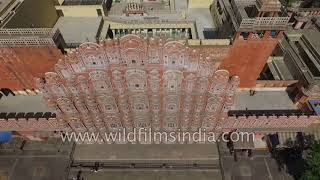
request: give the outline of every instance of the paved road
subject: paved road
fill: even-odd
[[[170,162],[183,162],[190,161],[199,162],[218,163],[219,157],[218,150],[216,144],[153,144],[149,145],[121,144],[95,144],[91,145],[76,145],[74,155],[73,157],[75,161],[82,162],[107,161],[105,162]]]
[[[70,162],[70,154],[73,148],[72,144],[61,144],[61,142],[54,140],[50,140],[46,142],[42,142],[30,141],[24,142],[19,139],[14,139],[9,143],[2,145],[0,149],[0,180],[65,180],[68,174],[68,169]]]
[[[262,180],[294,180],[293,177],[288,174],[284,171],[279,171],[277,163],[275,159],[271,158],[269,153],[266,151],[259,151],[253,152],[253,156],[254,157],[250,158],[244,155],[242,156],[238,152],[238,161],[234,161],[234,157],[230,154],[227,148],[225,143],[219,143],[222,170],[225,178],[224,180],[246,180],[250,179],[255,180],[257,179]]]
[[[82,177],[86,180],[104,180],[108,179],[117,180],[221,180],[222,178],[219,170],[192,170],[184,171],[186,170],[179,171],[175,170],[171,171],[165,170],[166,171],[156,170],[151,170],[147,171],[145,170],[139,171],[135,170],[133,171],[114,170],[110,171],[100,171],[96,173],[95,173],[88,171],[83,172],[81,177]],[[78,171],[74,171],[70,174],[69,178],[71,179],[77,175]]]

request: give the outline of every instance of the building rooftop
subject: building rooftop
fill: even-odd
[[[2,88],[8,88],[15,91],[26,89],[36,89],[35,84],[34,77],[41,77],[47,72],[53,70],[54,66],[58,60],[63,56],[60,50],[59,50],[51,39],[51,43],[46,43],[49,41],[44,41],[45,39],[40,38],[35,41],[31,38],[8,38],[9,46],[5,43],[5,47],[1,47],[1,41],[4,39],[0,39],[0,50],[1,58],[0,75],[0,83]],[[9,71],[6,63],[11,63],[16,64]],[[5,97],[1,97],[0,104],[3,99]],[[13,40],[21,40],[20,42]],[[24,43],[22,42],[27,41]]]
[[[281,46],[291,58],[294,63],[292,63],[298,67],[295,68],[299,69],[300,73],[309,84],[313,84],[315,83],[319,84],[320,80],[319,81],[320,73],[320,69],[319,65],[320,63],[318,59],[320,58],[320,31],[311,29],[305,29],[307,30],[294,31],[290,31],[286,33],[286,37],[280,44]]]
[[[9,5],[16,0],[0,0],[0,16],[3,12],[1,11],[4,11],[8,6]]]
[[[256,91],[256,93],[254,96],[250,96],[250,92],[246,90],[241,91],[241,90],[236,92],[234,105],[232,106],[232,110],[285,110],[296,110],[298,109],[288,95],[288,94],[285,90],[261,91]]]
[[[235,104],[233,105],[231,110],[246,110],[246,108],[249,110],[298,110],[298,109],[290,98],[285,90],[265,91],[256,91],[256,94],[254,96],[250,96],[250,92],[246,90],[236,91],[235,100]],[[3,96],[0,101],[0,112],[52,112],[44,103],[42,95],[38,94],[39,95],[23,95],[11,96],[11,95],[7,97]],[[32,104],[32,106],[27,106],[28,104]]]
[[[96,42],[96,38],[100,36],[100,31],[103,24],[103,22],[102,17],[60,17],[54,27],[55,28],[59,29],[68,47],[72,46],[73,45],[77,46],[81,44],[81,43],[90,42]]]
[[[319,53],[320,55],[320,32],[318,30],[314,30],[310,29],[309,30],[305,30],[303,33],[303,35],[312,45],[315,51]]]
[[[53,111],[49,109],[44,102],[43,99],[42,95],[33,95],[35,96],[29,95],[18,95],[14,96],[10,95],[8,96],[3,96],[0,100],[0,113],[3,112],[9,113],[12,112],[26,112],[24,113],[33,112],[50,112]]]
[[[212,15],[211,17],[210,11],[209,9],[201,8],[189,8],[187,14],[188,12],[188,16],[195,18],[196,22],[196,26],[199,38],[200,39],[206,39],[204,32],[207,29],[211,29],[211,32],[209,33],[213,33],[213,30],[216,28],[213,22]]]
[[[196,23],[196,26],[199,40],[200,39],[204,39],[206,38],[204,33],[205,29],[212,29],[212,30],[216,28],[213,21],[212,15],[211,15],[209,7],[207,8],[188,8],[188,1],[186,0],[175,0],[175,8],[177,12],[177,13],[181,15],[186,14],[186,18],[190,19],[194,19]]]
[[[275,57],[273,56],[269,58],[268,63],[267,63],[270,70],[275,80],[295,80],[297,79],[291,71],[293,70],[289,68],[284,60],[285,59],[281,56]]]
[[[179,23],[179,24],[184,22],[195,23],[196,27],[197,34],[199,39],[206,39],[204,31],[209,29],[211,34],[215,28],[209,7],[207,8],[188,8],[188,0],[174,0],[174,8],[169,6],[165,3],[161,2],[143,2],[139,4],[144,7],[144,12],[145,12],[143,16],[125,16],[124,10],[128,3],[113,3],[112,7],[108,15],[108,20],[116,22],[126,21],[130,24],[143,24],[148,23],[160,24],[165,22],[174,24],[171,26],[178,28],[174,25]]]

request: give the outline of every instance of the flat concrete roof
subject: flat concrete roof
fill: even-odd
[[[206,29],[213,29],[215,28],[211,13],[210,12],[210,7],[204,8],[188,8],[188,0],[175,0],[175,6],[176,10],[178,13],[182,13],[185,12],[187,16],[187,18],[194,19],[196,20],[196,26],[199,40],[200,39],[205,39],[203,31]]]
[[[43,99],[42,95],[18,95],[14,96],[10,95],[8,96],[3,96],[0,100],[0,113],[3,112],[9,113],[12,112],[22,112],[26,113],[31,112],[54,112],[48,108],[43,100]]]
[[[309,30],[304,30],[303,35],[313,46],[318,53],[320,54],[320,32],[317,30],[307,29]]]
[[[13,0],[0,0],[0,12],[4,10],[12,1],[15,1]]]
[[[283,59],[284,58],[273,58],[272,60],[274,64],[277,68],[278,69],[280,74],[284,81],[285,80],[295,80],[295,79],[291,73],[288,66],[286,64]]]
[[[102,17],[60,17],[54,27],[59,29],[64,39],[67,44],[79,44],[87,42],[96,42],[96,37],[98,33],[99,29],[99,27],[102,21]]]
[[[215,29],[215,27],[210,11],[209,7],[207,8],[189,8],[187,12],[188,12],[188,16],[189,16],[195,19],[196,21],[196,26],[199,38],[200,39],[205,39],[204,32],[202,32],[206,29]]]
[[[91,145],[84,144],[74,146],[76,147],[73,156],[74,161],[87,162],[99,162],[103,161],[114,162],[140,162],[161,161],[163,162],[168,161],[172,161],[176,162],[181,161],[206,161],[216,163],[219,159],[219,155],[218,150],[216,144],[152,144],[148,145],[136,144],[89,144]]]
[[[235,95],[235,103],[230,110],[246,110],[297,110],[298,108],[294,104],[290,98],[285,90],[271,91],[256,91],[256,94],[254,96],[250,96],[250,92],[247,90],[238,90]],[[31,112],[54,112],[48,108],[43,100],[43,96],[39,94],[37,95],[30,95],[26,96],[22,95],[12,96],[3,96],[0,100],[0,112],[26,112],[24,113]]]
[[[256,91],[256,93],[254,96],[250,96],[250,92],[247,90],[241,90],[236,92],[235,97],[235,102],[231,109],[232,110],[295,110],[299,108],[294,105],[294,104],[285,90],[281,90],[275,91],[276,90],[268,91]]]

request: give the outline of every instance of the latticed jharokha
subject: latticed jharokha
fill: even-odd
[[[37,79],[38,86],[43,92],[45,100],[49,106],[56,109],[58,122],[61,126],[71,127],[70,131],[81,132],[89,131],[94,132],[116,131],[123,127],[129,131],[135,128],[151,128],[158,131],[195,131],[201,128],[208,130],[220,130],[223,122],[227,117],[227,111],[232,107],[235,91],[239,83],[239,77],[229,77],[229,73],[225,70],[217,70],[209,57],[204,57],[198,52],[176,41],[166,42],[161,39],[150,38],[146,39],[133,35],[129,35],[118,39],[108,39],[99,44],[91,43],[84,43],[80,48],[66,56],[63,60],[59,60],[55,68],[55,72],[49,72],[45,74],[45,79]]]
[[[127,132],[135,128],[150,128],[156,131],[183,131],[192,132],[202,128],[215,133],[246,130],[256,131],[262,130],[269,131],[275,128],[288,128],[292,130],[308,127],[317,121],[318,116],[290,115],[279,116],[259,114],[255,115],[233,116],[228,117],[227,113],[233,103],[235,91],[239,83],[239,77],[230,77],[228,72],[224,70],[217,70],[216,56],[207,57],[201,54],[201,49],[196,50],[174,41],[169,42],[159,39],[144,39],[134,35],[130,35],[117,39],[108,39],[99,44],[91,43],[85,43],[74,52],[70,53],[56,64],[56,72],[47,72],[44,79],[37,79],[36,84],[43,93],[44,98],[49,106],[56,111],[57,116],[44,117],[12,117],[0,118],[0,131],[48,131],[103,132],[113,132],[125,127]]]

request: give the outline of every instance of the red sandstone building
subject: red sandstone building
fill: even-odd
[[[104,132],[115,131],[122,127],[129,130],[133,128],[150,128],[161,131],[194,131],[199,128],[210,130],[218,133],[245,130],[257,132],[262,131],[275,132],[280,129],[288,131],[296,131],[307,128],[317,121],[318,117],[313,114],[307,115],[302,113],[292,114],[293,111],[277,113],[266,113],[269,109],[254,112],[242,109],[235,113],[229,112],[232,108],[236,90],[239,84],[241,88],[252,88],[257,87],[257,80],[274,48],[280,39],[289,19],[288,15],[282,11],[278,1],[246,1],[233,0],[229,1],[219,1],[221,10],[221,16],[226,18],[225,27],[220,27],[220,36],[224,37],[230,34],[235,35],[233,45],[224,47],[212,46],[189,46],[177,41],[168,41],[156,38],[145,38],[134,35],[127,35],[119,39],[109,39],[98,43],[84,43],[77,49],[62,58],[57,46],[62,43],[55,33],[49,33],[42,30],[31,33],[8,30],[1,33],[8,37],[1,40],[2,54],[1,74],[5,74],[2,84],[14,90],[38,88],[43,92],[44,98],[54,114],[46,115],[35,113],[23,115],[17,113],[0,115],[0,130],[21,131],[63,131],[86,132]],[[292,91],[296,100],[301,99],[306,103],[308,98],[318,99],[318,86],[304,86]],[[299,81],[295,79],[289,82],[283,77],[282,81],[268,81],[273,86],[286,87]],[[46,72],[45,78],[37,79],[37,88],[34,84],[33,77],[43,77]],[[306,82],[315,82],[316,76]],[[29,37],[22,40],[18,37]]]
[[[237,77],[230,78],[227,71],[216,69],[210,57],[204,57],[197,51],[175,41],[167,42],[156,38],[144,39],[134,35],[129,35],[115,40],[108,39],[99,45],[94,43],[85,43],[77,50],[71,53],[64,59],[58,62],[55,73],[46,73],[45,81],[38,80],[39,88],[44,92],[44,96],[49,106],[57,110],[59,119],[70,125],[73,131],[79,132],[88,131],[115,131],[123,127],[129,130],[136,128],[152,128],[156,130],[173,131],[180,129],[184,131],[195,131],[200,127],[208,130],[221,129],[222,122],[227,116],[227,112],[233,103],[233,96],[239,82]]]
[[[19,91],[27,89],[31,90],[36,89],[34,81],[34,77],[41,77],[46,72],[52,70],[58,59],[62,57],[62,52],[58,49],[56,44],[60,44],[59,33],[58,31],[54,32],[50,28],[46,29],[45,28],[33,29],[4,29],[0,30],[0,71],[2,76],[0,83],[0,88],[8,88],[14,91]]]
[[[277,0],[251,0],[247,1],[235,0],[227,1],[221,0],[217,2],[217,13],[223,24],[219,29],[218,33],[220,37],[227,37],[234,36],[233,44],[228,57],[223,61],[220,67],[229,71],[231,75],[235,75],[239,76],[241,80],[240,87],[243,88],[252,88],[256,86],[256,82],[268,59],[279,40],[283,37],[282,33],[286,28],[290,18],[282,8],[281,3]]]
[[[28,117],[8,114],[0,118],[0,130],[29,131],[63,131],[86,132],[111,132],[116,131],[120,128],[125,128],[129,131],[135,128],[150,128],[155,131],[174,131],[193,132],[199,128],[218,133],[238,130],[261,131],[272,131],[283,128],[292,131],[308,127],[317,121],[318,117],[313,115],[268,115],[262,114],[250,115],[232,114],[228,113],[233,105],[235,92],[240,80],[237,76],[231,77],[227,70],[217,70],[215,65],[209,56],[204,56],[194,49],[186,46],[179,42],[173,41],[168,42],[155,38],[145,39],[135,35],[128,35],[118,39],[110,39],[103,41],[99,44],[93,43],[85,43],[78,49],[69,54],[55,65],[55,72],[47,72],[44,79],[37,79],[38,88],[43,92],[43,96],[47,104],[56,115],[35,115]]]

